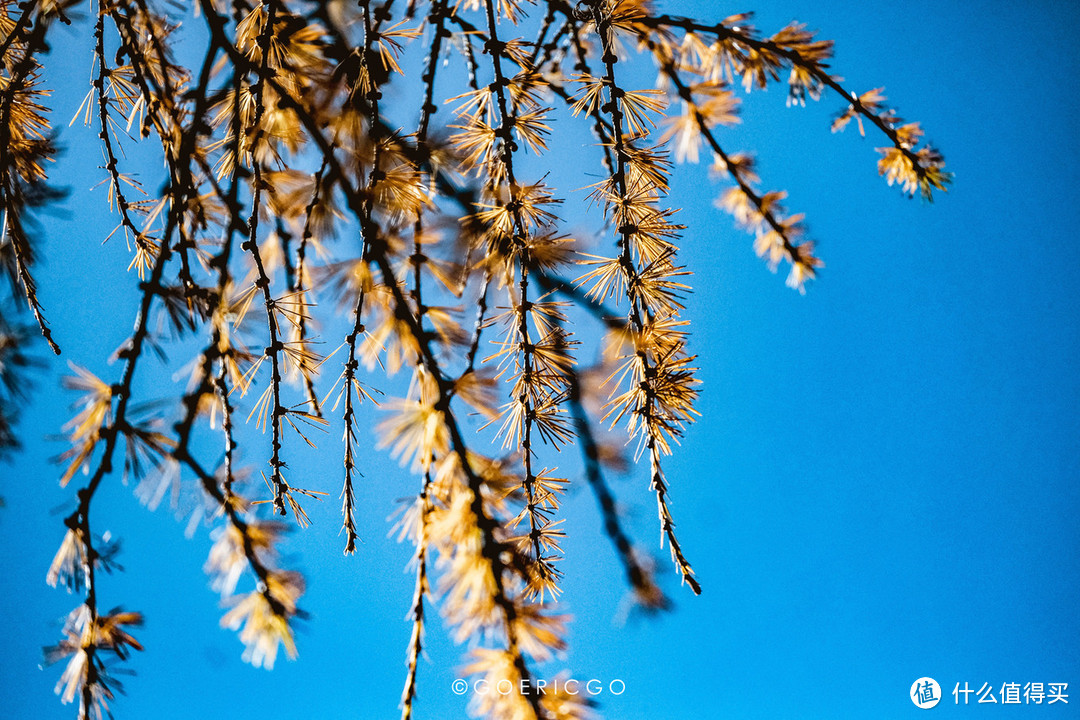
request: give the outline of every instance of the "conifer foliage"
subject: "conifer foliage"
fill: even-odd
[[[295,623],[303,614],[304,576],[284,565],[278,544],[291,525],[307,526],[310,504],[330,494],[341,497],[342,550],[355,552],[367,450],[380,445],[410,469],[412,502],[399,521],[400,535],[415,545],[415,580],[401,717],[412,717],[427,619],[440,611],[457,642],[471,641],[466,672],[518,690],[473,698],[476,715],[509,720],[585,718],[595,710],[577,695],[535,691],[540,665],[565,649],[565,617],[559,609],[565,489],[579,482],[590,486],[634,597],[646,609],[667,607],[653,564],[626,534],[604,474],[621,462],[605,441],[610,427],[620,432],[657,508],[660,536],[680,580],[694,594],[702,590],[674,524],[665,461],[695,418],[699,388],[685,311],[691,274],[677,255],[684,232],[668,185],[674,163],[709,162],[718,182],[717,203],[751,234],[754,251],[801,293],[822,265],[802,222],[758,176],[752,154],[728,147],[723,128],[738,122],[741,94],[785,84],[789,106],[827,96],[838,105],[833,132],[851,124],[880,137],[878,172],[904,193],[929,198],[949,182],[942,155],[890,107],[881,89],[852,92],[829,67],[833,46],[797,23],[765,35],[746,13],[708,22],[663,13],[648,0],[357,0],[322,2],[291,0],[1,0],[0,5],[0,262],[26,322],[0,321],[0,449],[13,445],[16,399],[33,324],[59,354],[64,331],[51,331],[36,286],[39,210],[60,196],[50,185],[57,120],[43,68],[58,25],[73,25],[93,37],[92,80],[75,118],[101,146],[101,175],[115,223],[97,238],[129,247],[130,266],[116,269],[139,293],[131,336],[116,353],[115,377],[101,378],[75,364],[67,385],[78,394],[59,481],[79,488],[47,579],[79,597],[47,659],[63,666],[56,692],[85,718],[104,717],[119,687],[112,671],[139,646],[140,614],[98,594],[97,578],[115,564],[116,545],[96,532],[93,512],[101,485],[131,477],[139,497],[152,509],[183,480],[197,484],[200,500],[192,519],[214,527],[206,569],[251,664],[271,668],[280,653],[296,657]],[[179,398],[137,398],[135,380],[169,343],[198,351],[185,361],[192,380]],[[595,137],[589,188],[553,187],[561,131],[583,127]],[[291,451],[317,442],[321,452],[341,452],[340,482],[329,488],[287,464]],[[572,234],[561,213],[571,196],[587,197],[601,230],[592,238]],[[136,145],[164,168],[151,183],[137,180]],[[245,453],[255,467],[239,464],[239,429],[246,423],[258,430]],[[580,472],[559,472],[559,460],[570,450],[581,453]],[[600,345],[580,343],[579,323],[602,329]],[[389,90],[413,99],[409,113],[387,101]],[[195,439],[212,432],[221,439],[211,448]]]

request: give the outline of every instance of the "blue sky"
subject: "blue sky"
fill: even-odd
[[[565,604],[573,617],[570,655],[550,666],[582,679],[623,680],[624,694],[598,696],[607,718],[906,718],[923,713],[908,700],[908,687],[919,676],[935,677],[947,693],[936,715],[981,717],[1004,712],[984,705],[954,706],[954,684],[1070,683],[1070,704],[1016,709],[1024,717],[1076,717],[1080,702],[1080,532],[1080,372],[1079,282],[1074,254],[1080,151],[1080,106],[1072,89],[1080,62],[1080,9],[1071,3],[837,2],[759,4],[757,24],[769,33],[798,18],[837,43],[835,70],[858,92],[881,86],[905,118],[920,120],[956,175],[955,187],[932,205],[904,198],[875,175],[877,137],[828,133],[836,99],[788,110],[780,87],[746,99],[743,124],[721,136],[733,148],[757,150],[765,185],[789,190],[788,207],[805,213],[827,267],[803,297],[790,290],[752,254],[751,240],[711,205],[718,192],[701,167],[684,167],[672,185],[687,230],[681,257],[695,274],[687,311],[701,368],[703,417],[668,464],[681,540],[706,589],[699,599],[665,578],[678,607],[660,618],[623,617],[624,584],[584,485],[569,498]],[[165,507],[151,514],[114,478],[95,501],[94,523],[124,540],[123,571],[101,581],[101,604],[141,610],[147,620],[117,717],[394,717],[402,683],[412,578],[403,572],[410,549],[387,538],[387,517],[417,483],[383,454],[368,452],[358,521],[365,541],[354,558],[341,557],[335,499],[312,509],[313,526],[289,539],[289,560],[308,577],[299,659],[266,672],[245,666],[235,634],[216,627],[221,611],[201,569],[210,541],[204,529],[189,540]],[[75,488],[59,489],[53,457],[71,397],[58,389],[63,361],[39,374],[21,425],[26,449],[1,469],[0,552],[0,613],[7,621],[0,672],[0,708],[11,718],[69,718],[75,713],[51,694],[61,668],[38,669],[41,647],[56,641],[60,619],[78,600],[43,584]],[[46,227],[39,291],[67,359],[113,378],[104,358],[128,335],[137,297],[121,243],[101,245],[104,197],[91,132],[75,126],[60,133],[66,150],[55,176],[75,192]],[[465,700],[449,691],[461,658],[434,621],[420,678],[419,717],[463,717]],[[49,70],[58,124],[67,124],[84,92],[90,57],[71,35]],[[613,480],[635,538],[655,549],[658,537],[647,480],[641,472]],[[335,496],[341,462],[332,449],[324,459],[303,456],[290,464]],[[183,381],[164,371],[141,376],[142,390],[152,396],[178,392]],[[715,19],[747,8],[694,1],[673,6],[676,12]]]

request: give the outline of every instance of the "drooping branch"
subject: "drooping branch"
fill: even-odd
[[[247,660],[269,667],[282,646],[293,657],[301,575],[279,566],[278,543],[287,526],[263,516],[290,510],[299,526],[308,522],[295,497],[325,494],[292,486],[291,444],[283,442],[286,427],[344,425],[342,524],[347,554],[360,536],[365,490],[357,480],[367,445],[386,444],[420,479],[404,533],[416,544],[402,719],[410,720],[418,687],[420,659],[435,604],[455,641],[482,637],[465,672],[518,688],[507,697],[473,698],[472,711],[493,718],[581,720],[589,714],[580,698],[537,692],[537,667],[566,648],[565,617],[559,614],[561,542],[571,522],[560,517],[563,488],[590,484],[607,535],[638,602],[657,610],[668,605],[647,557],[636,552],[607,481],[609,468],[620,468],[598,434],[601,425],[621,425],[646,455],[664,543],[684,582],[701,590],[674,530],[665,458],[697,416],[697,384],[686,319],[688,271],[677,263],[681,226],[668,191],[672,163],[695,159],[702,146],[735,185],[725,197],[739,222],[758,233],[757,248],[773,258],[791,260],[799,289],[818,267],[796,219],[780,210],[781,193],[761,192],[749,157],[729,151],[718,126],[734,122],[734,73],[751,85],[778,82],[787,69],[792,100],[843,89],[825,65],[831,46],[792,26],[765,40],[740,19],[711,26],[653,12],[647,2],[545,2],[529,19],[523,1],[294,3],[199,0],[195,29],[179,29],[148,0],[97,2],[93,30],[96,65],[83,115],[98,126],[111,202],[122,233],[134,242],[140,282],[136,327],[118,356],[124,365],[116,384],[82,372],[72,384],[86,390],[70,428],[67,479],[85,468],[90,482],[79,493],[56,580],[77,565],[79,589],[87,588],[83,627],[96,631],[122,619],[99,612],[97,570],[108,567],[109,544],[90,534],[95,492],[120,468],[115,446],[124,445],[123,472],[153,486],[158,501],[171,486],[175,500],[191,476],[201,504],[194,516],[216,515],[215,545],[206,564],[228,607],[221,624],[240,630]],[[576,162],[530,182],[568,148],[551,119],[563,107],[593,134],[602,174],[587,195],[600,210],[612,257],[574,253],[552,184],[579,168]],[[922,132],[885,109],[879,92],[846,100],[839,124],[861,118],[885,133],[883,173],[909,190],[934,183],[940,157],[917,147]],[[190,379],[174,416],[134,398],[152,350],[170,367],[162,325],[185,340],[172,346],[190,355]],[[33,38],[48,4],[27,3],[2,23],[5,80],[22,74],[30,89],[44,43]],[[29,156],[0,145],[6,223],[35,204],[49,145],[32,146]],[[251,497],[239,463],[255,447],[236,418],[254,404],[255,430],[270,430],[271,500]],[[320,356],[312,350],[322,329],[343,333],[342,395],[329,411],[318,400]],[[124,133],[150,138],[166,179],[144,202]],[[408,390],[381,408],[385,418],[370,444],[360,402],[372,400],[376,382],[408,369]],[[138,645],[114,634],[110,640],[87,644],[66,629],[64,652],[78,658],[120,654]],[[20,107],[35,110],[34,94],[14,100],[19,81],[0,86],[4,131],[16,140]],[[632,89],[621,39],[660,69],[655,86]],[[3,259],[35,308],[29,241]],[[110,688],[101,662],[69,686],[99,705]],[[400,86],[410,51],[424,65],[413,93],[392,107],[382,94]],[[583,460],[580,478],[554,478],[554,454],[576,444]],[[598,351],[598,367],[580,370],[569,322],[584,319],[586,348]],[[600,412],[584,402],[595,372],[610,395]],[[177,43],[205,43],[201,66],[187,70]],[[329,285],[341,301],[343,319],[320,305]],[[435,123],[441,100],[456,104],[454,119]],[[238,577],[255,581],[250,593],[236,594]],[[214,443],[204,446],[203,423],[208,419]]]

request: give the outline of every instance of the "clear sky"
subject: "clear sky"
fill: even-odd
[[[796,18],[837,42],[835,69],[858,92],[881,86],[904,117],[921,121],[957,176],[954,188],[932,205],[904,198],[875,175],[877,137],[829,133],[835,97],[805,109],[785,108],[782,87],[747,99],[743,125],[721,135],[731,147],[757,150],[765,184],[790,191],[789,208],[805,213],[827,267],[804,297],[786,288],[752,253],[751,240],[711,205],[718,191],[699,166],[684,168],[672,188],[688,230],[681,257],[695,274],[688,312],[703,380],[702,417],[668,465],[681,540],[706,590],[699,599],[665,576],[678,608],[662,617],[623,617],[623,578],[600,530],[593,499],[584,485],[570,494],[565,569],[565,607],[573,616],[570,654],[547,669],[602,681],[601,710],[612,720],[716,718],[907,718],[923,713],[907,698],[912,681],[933,676],[946,692],[936,716],[991,717],[1007,712],[999,707],[953,705],[953,686],[1069,682],[1069,704],[1017,707],[1010,717],[1080,717],[1080,486],[1080,311],[1075,219],[1078,210],[1080,6],[1067,2],[777,2],[730,6],[697,0],[670,5],[673,11],[712,19],[753,8],[767,33]],[[165,507],[150,514],[115,477],[94,501],[95,526],[124,539],[123,571],[101,580],[101,605],[140,610],[147,620],[116,717],[395,718],[402,684],[412,578],[402,571],[411,550],[386,537],[396,499],[414,494],[417,482],[382,454],[368,453],[359,493],[362,545],[354,558],[341,557],[336,499],[311,509],[314,526],[289,540],[290,561],[308,576],[298,659],[266,672],[243,664],[236,634],[216,627],[221,611],[201,569],[211,540],[203,529],[189,539]],[[7,623],[0,646],[0,717],[46,719],[74,716],[51,692],[62,669],[39,669],[42,647],[58,639],[60,618],[79,601],[43,583],[75,490],[57,488],[56,440],[72,397],[59,389],[62,360],[38,375],[21,426],[26,451],[0,469],[1,616]],[[54,175],[74,193],[46,227],[39,291],[67,359],[113,378],[105,358],[129,333],[136,303],[133,274],[117,280],[116,266],[128,262],[122,243],[102,244],[104,189],[92,132],[76,126],[59,134],[67,150]],[[418,715],[431,720],[463,716],[466,699],[450,692],[461,658],[435,621],[428,629],[429,660],[421,665]],[[90,59],[83,39],[56,46],[47,78],[57,85],[56,120],[64,126],[83,97]],[[643,472],[613,481],[636,539],[655,548],[659,536]],[[341,460],[333,449],[324,459],[292,463],[335,497]],[[148,395],[177,393],[183,378],[150,373],[140,380]],[[605,689],[616,678],[626,685],[619,697]]]

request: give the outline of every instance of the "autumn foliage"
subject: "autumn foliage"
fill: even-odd
[[[680,580],[694,593],[702,592],[670,512],[665,460],[697,415],[698,384],[684,311],[691,275],[678,257],[682,226],[668,184],[674,162],[709,163],[718,182],[717,204],[751,235],[754,251],[801,293],[822,265],[802,222],[758,176],[752,154],[728,148],[723,128],[739,122],[741,94],[786,84],[789,105],[828,95],[839,105],[833,132],[852,123],[880,137],[878,169],[889,183],[928,199],[950,181],[939,152],[923,142],[921,125],[900,119],[879,89],[852,93],[830,69],[832,45],[796,23],[765,36],[745,13],[709,23],[662,13],[647,0],[330,2],[194,0],[193,6],[150,0],[51,1],[0,2],[0,210],[4,216],[0,262],[28,315],[0,322],[0,445],[13,445],[17,378],[28,366],[29,323],[59,352],[64,332],[52,333],[36,292],[35,213],[59,196],[50,184],[56,123],[42,70],[56,25],[73,23],[94,38],[93,79],[75,117],[100,144],[114,226],[100,228],[100,237],[131,249],[126,279],[141,292],[132,335],[116,353],[118,373],[105,380],[75,365],[68,386],[79,394],[61,462],[60,483],[80,486],[47,580],[80,597],[48,659],[64,663],[57,690],[64,702],[79,700],[81,717],[102,717],[116,691],[111,658],[142,649],[133,634],[142,616],[98,595],[95,576],[111,564],[114,548],[92,529],[98,487],[125,475],[152,509],[181,477],[195,480],[203,493],[195,520],[215,527],[206,569],[227,608],[220,624],[238,631],[248,662],[270,668],[280,653],[295,658],[294,622],[302,613],[304,577],[283,565],[277,546],[289,524],[307,525],[306,506],[329,494],[340,496],[344,553],[355,551],[363,451],[378,444],[411,470],[413,502],[399,520],[400,534],[415,544],[415,585],[402,714],[411,717],[426,621],[436,607],[459,642],[480,638],[467,657],[467,673],[519,687],[565,645],[565,618],[559,607],[563,492],[572,482],[590,485],[636,601],[650,610],[668,606],[651,561],[624,533],[604,472],[621,460],[598,431],[619,427],[656,503],[661,538]],[[508,720],[584,718],[595,713],[581,698],[561,693],[516,692],[475,698],[476,714]],[[134,378],[174,337],[195,338],[197,355],[181,358],[192,378],[183,395],[148,406],[134,396]],[[582,190],[551,186],[561,128],[584,126],[595,138],[591,184]],[[286,464],[293,447],[318,444],[321,452],[341,452],[340,484],[323,488]],[[586,195],[601,230],[589,238],[571,233],[560,212],[564,198]],[[124,148],[149,145],[165,171],[151,183],[139,182]],[[259,431],[255,468],[238,463],[237,429],[248,422]],[[581,452],[579,476],[559,473],[560,452]],[[383,93],[399,85],[416,112],[389,107]],[[603,340],[580,343],[572,321]],[[221,440],[212,448],[194,438],[209,429]],[[360,416],[379,418],[374,438]]]

